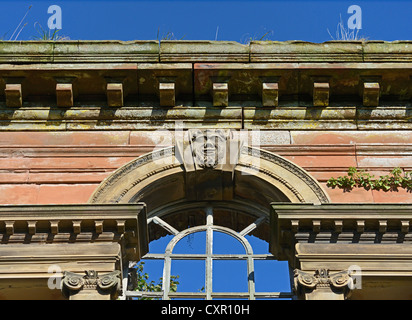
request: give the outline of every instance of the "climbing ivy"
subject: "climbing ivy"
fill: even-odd
[[[143,271],[145,261],[142,261],[132,269],[130,274],[131,278],[131,289],[136,291],[151,292],[162,292],[162,279],[161,277],[157,283],[153,280],[149,282],[149,275]],[[173,274],[170,278],[170,292],[176,292],[177,290],[179,276],[173,276]],[[158,298],[146,298],[142,297],[137,300],[158,300]]]
[[[376,178],[375,176],[368,173],[363,170],[359,170],[354,167],[350,167],[347,175],[336,178],[330,178],[327,182],[327,186],[333,188],[340,188],[349,191],[356,187],[363,188],[367,190],[381,190],[385,191],[396,190],[399,188],[403,188],[412,191],[412,172],[406,172],[402,169],[398,167],[394,168],[388,175],[383,175]]]

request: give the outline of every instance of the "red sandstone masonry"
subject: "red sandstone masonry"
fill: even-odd
[[[104,132],[84,131],[82,132],[2,132],[0,143],[0,204],[23,204],[86,203],[101,181],[121,166],[141,155],[151,151],[158,144],[168,144],[161,131],[148,132],[142,131],[114,131]],[[412,141],[412,132],[403,132],[396,134],[392,132],[312,132],[295,132],[291,131],[292,145],[287,144],[271,145],[270,135],[275,135],[275,131],[264,133],[263,148],[276,153],[304,168],[322,184],[331,197],[332,202],[383,202],[412,203],[412,194],[402,190],[396,192],[370,191],[356,188],[350,192],[326,187],[326,182],[329,178],[347,174],[348,167],[355,166],[367,169],[376,176],[387,173],[395,166],[412,167],[412,157],[409,150],[402,152],[401,147]],[[379,151],[374,151],[374,145],[379,146]],[[376,152],[371,157],[367,152]]]
[[[109,145],[113,146],[128,145],[130,132],[128,131],[106,131],[102,132],[98,131],[84,131],[82,132],[1,132],[0,145],[7,145],[11,146],[18,145],[48,146],[52,145],[71,146],[69,145],[90,146]]]
[[[410,143],[412,142],[412,131],[387,131],[389,132],[381,131],[335,131],[331,132],[327,131],[290,131],[292,144],[305,145],[323,145],[321,144],[329,145],[352,144],[362,143],[377,144]]]
[[[336,188],[334,189],[328,188],[325,183],[321,183],[322,187],[326,190],[330,197],[332,203],[373,203],[374,199],[371,190],[367,190],[360,188],[355,188],[350,191],[344,191],[341,189]],[[406,197],[404,201],[408,200]]]
[[[92,194],[98,186],[98,184],[76,184],[74,185],[40,185],[38,191],[38,195],[37,204],[57,204],[61,203],[66,204],[76,204],[87,203]]]
[[[35,184],[15,185],[6,185],[0,184],[0,204],[11,204],[9,205],[18,204],[75,204],[86,203],[94,191],[98,186],[98,184],[85,184],[63,185],[39,185]]]

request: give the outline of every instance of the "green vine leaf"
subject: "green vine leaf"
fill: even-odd
[[[376,178],[363,170],[359,170],[354,167],[350,167],[346,176],[340,176],[336,178],[332,177],[327,181],[327,186],[331,188],[338,188],[349,191],[356,187],[368,190],[381,190],[385,191],[396,190],[399,188],[403,188],[409,191],[412,191],[412,172],[405,172],[401,167],[397,167],[392,170],[389,175],[383,175],[377,178]]]
[[[141,261],[136,267],[131,270],[132,276],[133,290],[139,291],[154,292],[162,292],[163,279],[161,277],[157,283],[153,280],[149,282],[149,277],[148,273],[143,272],[144,265],[144,261]],[[179,276],[172,275],[170,278],[170,291],[176,292],[179,284],[178,280]],[[138,300],[158,300],[158,298],[149,298],[143,297]]]

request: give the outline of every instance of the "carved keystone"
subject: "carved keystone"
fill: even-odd
[[[226,155],[231,151],[227,149],[227,140],[230,139],[230,132],[222,129],[208,129],[204,131],[198,129],[189,131],[191,149],[192,149],[193,162],[197,168],[202,168],[211,169],[219,166],[221,167],[227,160]]]
[[[159,90],[160,106],[169,107],[174,107],[175,105],[175,95],[176,97],[175,90],[175,83],[171,82],[167,83],[161,82],[159,84]]]
[[[21,84],[6,84],[5,90],[6,102],[6,106],[9,107],[22,107],[22,88]]]
[[[325,107],[329,105],[329,100],[330,90],[329,83],[327,82],[314,82],[313,89],[313,105],[317,107]]]
[[[107,103],[109,107],[122,107],[124,104],[123,83],[107,83],[106,93],[107,95]]]
[[[71,83],[57,83],[56,86],[56,90],[57,106],[60,107],[72,107],[74,102],[73,93],[73,87]]]
[[[373,106],[375,107],[379,105],[380,86],[378,82],[364,82],[363,93],[363,105],[366,106]]]

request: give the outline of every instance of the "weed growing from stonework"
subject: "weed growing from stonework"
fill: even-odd
[[[332,36],[328,28],[327,31],[332,39],[332,40],[347,41],[366,41],[367,39],[368,38],[361,37],[359,34],[359,29],[357,28],[352,29],[346,28],[343,22],[342,17],[340,14],[340,20],[337,26],[336,30],[335,37]]]
[[[27,23],[27,22],[23,24],[23,23],[29,12],[32,7],[32,5],[30,5],[28,9],[18,25],[8,40],[11,41],[16,41],[18,38],[23,29],[26,27]],[[7,33],[7,31],[0,39],[1,40],[5,40]]]
[[[248,45],[250,42],[255,41],[269,41],[273,40],[270,38],[273,36],[274,32],[273,30],[268,30],[270,31],[266,31],[262,36],[262,34],[258,35],[258,34],[251,35],[248,33],[242,36],[241,43]]]
[[[132,269],[131,278],[131,284],[134,291],[149,292],[162,292],[163,279],[161,277],[158,282],[154,281],[148,281],[149,277],[148,273],[144,273],[144,262],[142,261]],[[176,292],[179,284],[178,280],[179,276],[174,276],[172,275],[170,279],[170,292]],[[158,300],[161,298],[147,298],[143,297],[138,300]]]
[[[60,29],[54,29],[52,30],[48,29],[44,29],[37,21],[34,26],[38,34],[37,36],[32,36],[33,40],[42,41],[53,41],[66,40],[70,40],[70,38],[59,34]],[[24,22],[29,12],[33,5],[30,5],[28,9],[18,25],[15,29],[11,36],[6,40],[7,32],[0,37],[0,40],[16,41],[25,27],[26,27],[28,23]]]
[[[39,36],[32,37],[35,39],[33,40],[44,41],[54,41],[65,40],[69,40],[69,38],[68,37],[59,35],[58,32],[61,30],[57,29],[52,30],[48,29],[46,30],[41,27],[40,23],[36,22],[34,25],[36,29],[39,34]]]
[[[177,38],[173,32],[169,31],[168,31],[165,33],[160,34],[160,28],[158,28],[157,33],[157,39],[160,43],[160,41],[173,40],[183,40],[186,36],[185,34],[182,38]]]
[[[383,175],[376,178],[376,177],[368,173],[363,170],[359,170],[354,167],[350,167],[346,176],[341,176],[337,178],[330,178],[327,182],[327,186],[333,188],[338,188],[349,191],[356,187],[366,189],[389,191],[391,190],[395,191],[399,188],[403,188],[409,191],[412,191],[412,172],[404,172],[401,168],[397,167],[392,170],[389,175]]]

